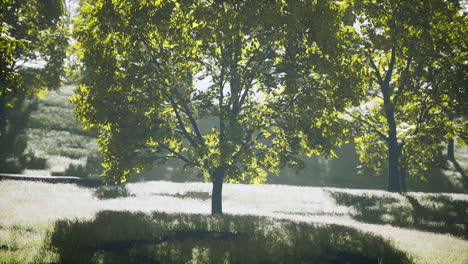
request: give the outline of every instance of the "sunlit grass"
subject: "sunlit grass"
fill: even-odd
[[[210,201],[205,199],[211,192],[211,185],[203,183],[181,183],[161,182],[133,183],[125,185],[125,192],[131,195],[115,195],[113,199],[99,199],[95,189],[84,188],[69,184],[52,184],[29,182],[0,181],[0,222],[3,244],[22,245],[15,250],[0,250],[0,263],[33,263],[37,256],[43,262],[51,262],[42,257],[51,258],[56,255],[49,251],[40,252],[47,231],[51,231],[56,221],[62,219],[93,219],[96,213],[103,210],[112,210],[150,213],[156,211],[171,213],[210,214]],[[398,194],[391,194],[381,191],[335,189],[331,188],[301,187],[274,185],[257,186],[249,185],[230,185],[224,186],[224,212],[233,215],[257,215],[313,223],[336,224],[349,226],[380,235],[391,240],[398,248],[407,252],[419,263],[465,263],[468,258],[468,242],[452,235],[434,233],[386,225],[364,223],[352,218],[354,208],[343,205],[337,205],[329,193],[342,192],[358,195],[368,195],[376,198],[388,196],[397,199],[404,199]],[[449,194],[452,199],[467,201],[468,196],[461,194]],[[432,194],[412,194],[421,199]],[[34,230],[29,236],[19,230]],[[21,227],[16,229],[8,228],[13,226]]]
[[[0,263],[10,264],[13,263],[43,263],[55,260],[57,257],[54,252],[45,249],[46,246],[44,238],[46,237],[47,231],[51,229],[50,225],[32,224],[14,224],[2,223],[0,230]]]

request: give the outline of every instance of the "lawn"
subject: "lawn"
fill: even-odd
[[[72,184],[53,184],[13,181],[0,181],[0,263],[47,263],[68,262],[76,252],[87,261],[104,263],[126,261],[129,256],[134,256],[133,261],[152,263],[168,261],[201,263],[223,259],[236,263],[241,262],[273,261],[261,257],[274,256],[276,261],[290,259],[328,263],[340,263],[345,259],[350,259],[357,263],[374,263],[381,261],[388,263],[412,261],[416,263],[468,263],[468,244],[466,240],[468,201],[468,194],[433,194],[409,193],[411,201],[405,196],[379,191],[273,185],[258,186],[229,184],[224,187],[224,209],[227,215],[219,219],[209,216],[211,184],[158,182],[132,183],[120,188],[95,189],[79,187]],[[441,209],[438,218],[430,218],[431,210]],[[406,218],[391,215],[403,209]],[[258,249],[254,255],[245,245],[250,245]],[[427,222],[433,222],[438,228],[429,228]],[[415,199],[422,207],[412,208]],[[251,259],[243,259],[242,255],[251,255]],[[415,225],[413,216],[420,221]],[[312,258],[310,249],[315,249]],[[120,258],[118,252],[125,252]],[[165,255],[160,252],[174,252]]]

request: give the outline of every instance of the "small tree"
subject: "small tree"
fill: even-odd
[[[188,166],[198,168],[213,185],[212,196],[212,213],[222,213],[222,182],[239,182],[264,183],[269,172],[275,173],[286,163],[298,163],[295,153],[329,153],[339,141],[340,128],[335,121],[337,105],[331,97],[341,90],[354,95],[347,78],[334,79],[338,65],[348,65],[347,57],[328,56],[326,47],[338,46],[338,33],[345,29],[339,17],[343,14],[341,7],[325,1],[313,2],[281,1],[122,1],[99,0],[82,4],[80,17],[77,21],[75,34],[80,46],[85,78],[73,100],[77,105],[75,116],[88,127],[97,127],[100,133],[99,142],[104,158],[105,175],[110,182],[124,182],[135,171],[174,158],[181,160]],[[209,127],[201,127],[202,120],[214,117],[216,125]],[[351,100],[342,97],[339,101],[344,108]],[[306,49],[308,56],[300,56],[300,49]],[[336,136],[329,138],[327,132]]]
[[[364,49],[363,57],[367,58],[372,75],[369,82],[367,103],[350,113],[360,124],[363,131],[356,139],[361,161],[377,172],[388,166],[388,191],[398,192],[405,189],[404,178],[406,174],[419,175],[426,169],[428,163],[439,160],[443,157],[441,144],[449,138],[453,138],[454,124],[446,113],[454,110],[463,103],[462,98],[457,98],[456,94],[466,94],[466,88],[459,87],[461,79],[466,78],[466,42],[462,36],[466,36],[466,14],[462,13],[459,3],[455,1],[407,1],[381,0],[377,1],[352,1],[357,27],[362,37]],[[386,152],[387,161],[381,160],[382,152]],[[455,131],[467,131],[460,125]]]

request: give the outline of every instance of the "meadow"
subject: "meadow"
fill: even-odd
[[[135,177],[136,182],[114,187],[86,188],[71,184],[55,184],[35,182],[0,181],[0,263],[273,263],[468,263],[468,195],[452,193],[426,193],[410,192],[403,195],[374,190],[292,186],[275,184],[257,185],[229,184],[224,186],[223,201],[225,215],[221,217],[210,216],[211,184],[198,182],[184,183],[147,180],[166,179],[175,181],[199,180],[194,173],[181,171],[177,163],[147,171]],[[30,175],[62,175],[86,177],[96,177],[100,172],[96,136],[92,131],[84,131],[72,115],[73,107],[67,100],[73,93],[71,85],[59,90],[51,92],[38,102],[38,109],[32,113],[27,131],[28,151],[47,162],[46,166],[27,169],[24,173]],[[364,188],[385,188],[384,181],[364,175],[353,175],[353,164],[337,167],[343,160],[323,160],[311,161],[300,175],[285,171],[278,177],[269,177],[270,182],[285,181],[290,184],[345,186]],[[430,184],[410,181],[411,189],[456,191],[446,183],[457,182],[457,176],[450,167],[438,178],[429,178]],[[465,168],[468,149],[457,147],[455,152]],[[348,159],[352,152],[339,154]]]
[[[391,263],[468,264],[468,195],[467,191],[468,147],[464,146],[466,127],[463,87],[466,46],[459,36],[466,32],[466,7],[441,0],[415,8],[421,1],[363,1],[235,1],[230,2],[182,1],[53,1],[3,1],[0,9],[2,46],[2,88],[0,102],[1,135],[0,172],[30,176],[77,176],[96,183],[103,170],[95,130],[84,130],[76,118],[100,129],[100,151],[106,155],[107,176],[122,176],[118,169],[146,165],[142,173],[132,175],[129,183],[113,186],[90,187],[70,183],[52,183],[0,179],[0,263],[324,263]],[[267,178],[265,185],[224,184],[223,197],[224,215],[216,202],[210,205],[212,184],[202,182],[202,171],[211,173],[213,183],[236,181],[236,168],[253,183]],[[260,170],[274,168],[277,163],[283,165],[277,178]],[[85,84],[71,104],[75,81]],[[304,157],[303,153],[316,153],[324,156]],[[69,55],[66,75],[62,63]],[[181,158],[162,164],[156,160]],[[202,170],[186,169],[183,162]],[[414,177],[398,179],[408,171]],[[45,91],[35,90],[40,86],[50,87]],[[56,91],[61,80],[67,84]],[[155,156],[147,159],[150,148]]]
[[[468,259],[467,224],[468,194],[441,194],[409,193],[405,196],[381,191],[275,185],[255,185],[227,184],[224,189],[224,203],[225,215],[221,217],[209,216],[211,185],[206,183],[175,183],[163,181],[132,183],[116,187],[86,188],[70,184],[55,184],[35,182],[0,181],[0,263],[218,263],[223,260],[232,263],[292,263],[345,263],[461,263],[466,263]],[[413,207],[415,199],[421,207]],[[435,212],[438,218],[430,218]],[[403,215],[397,215],[401,210]]]

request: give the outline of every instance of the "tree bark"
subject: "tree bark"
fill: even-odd
[[[386,139],[388,147],[388,191],[393,192],[401,192],[400,181],[400,166],[399,164],[400,148],[397,137],[397,127],[395,119],[395,106],[392,101],[390,83],[396,61],[396,49],[394,46],[391,51],[391,57],[387,72],[386,73],[384,79],[381,75],[378,68],[375,64],[372,58],[370,60],[371,64],[375,71],[375,75],[378,81],[379,86],[380,86],[384,103],[383,108],[387,122],[388,128],[388,135]]]
[[[223,165],[213,171],[212,176],[213,184],[212,188],[211,207],[212,207],[211,214],[213,215],[217,214],[221,214],[223,213],[222,208],[222,192],[225,169]]]
[[[447,159],[451,161],[453,161],[455,160],[454,149],[454,138],[452,135],[452,137],[448,139],[447,152]],[[454,117],[453,113],[448,113],[448,119],[453,122],[454,118]]]
[[[393,192],[399,192],[401,191],[400,184],[400,180],[399,157],[398,144],[395,142],[389,142],[388,163],[389,166],[388,171],[388,191]]]
[[[1,96],[0,97],[0,146],[4,147],[3,146],[4,140],[6,132],[6,101],[5,97]],[[3,152],[1,150],[0,152],[0,164],[4,164],[5,157]]]
[[[397,128],[396,124],[394,111],[394,107],[390,99],[389,92],[389,84],[387,84],[382,86],[382,90],[384,95],[384,109],[387,121],[388,129],[388,136],[387,140],[388,148],[388,191],[393,192],[401,192],[400,181],[400,166],[399,162],[400,156],[400,147],[398,143],[397,134]]]
[[[2,96],[0,96],[0,136],[2,136],[5,134],[6,122],[6,99]]]
[[[447,159],[451,161],[455,160],[454,149],[454,140],[453,138],[449,138],[448,140],[447,151]]]

